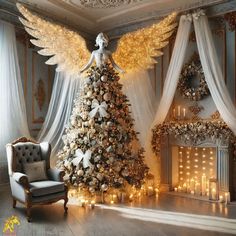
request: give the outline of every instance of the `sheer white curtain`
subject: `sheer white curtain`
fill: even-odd
[[[194,25],[196,36],[197,44],[201,62],[203,69],[205,77],[207,83],[213,100],[221,116],[234,133],[236,136],[236,110],[234,105],[231,99],[225,83],[220,65],[218,59],[213,40],[211,31],[209,25],[208,20],[203,11],[198,12],[193,14]]]
[[[178,83],[180,74],[182,69],[186,51],[188,44],[189,36],[191,28],[192,23],[192,19],[191,15],[182,15],[180,19],[178,30],[173,51],[170,63],[168,69],[164,84],[163,92],[159,106],[155,116],[155,120],[153,121],[153,125],[159,124],[163,122],[165,119],[167,115],[173,100]]]
[[[61,148],[63,143],[61,138],[64,132],[66,126],[69,121],[73,106],[73,102],[75,98],[79,91],[80,85],[80,78],[77,76],[70,76],[65,73],[61,72],[56,72],[53,87],[52,94],[47,114],[44,123],[40,132],[38,136],[38,141],[45,141],[49,142],[52,146],[52,154],[51,161],[54,165],[56,161],[56,155],[57,151]]]
[[[139,132],[139,138],[141,144],[144,148],[147,135],[147,133],[154,118],[156,110],[156,98],[154,89],[152,86],[149,75],[147,71],[141,71],[133,73],[127,74],[120,80],[123,85],[123,91],[127,96],[130,102],[132,115],[134,119],[135,130]]]
[[[23,135],[29,136],[24,97],[19,66],[16,44],[16,40],[14,26],[10,24],[0,20],[0,53],[1,57],[0,62],[0,109],[1,113],[0,118],[0,161],[6,161],[5,145],[9,142]]]
[[[173,100],[178,83],[179,78],[183,64],[186,51],[188,44],[189,34],[190,34],[192,18],[191,15],[182,15],[180,19],[179,25],[176,38],[174,47],[170,63],[164,84],[163,92],[160,103],[156,112],[155,117],[150,129],[149,129],[145,145],[145,151],[146,162],[149,168],[150,168],[150,172],[154,175],[156,184],[159,182],[160,165],[159,160],[152,151],[151,143],[152,137],[152,128],[156,125],[162,123],[165,119],[167,115]]]

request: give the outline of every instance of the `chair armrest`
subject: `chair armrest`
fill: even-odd
[[[49,168],[47,171],[47,172],[49,179],[56,181],[64,182],[63,181],[63,177],[65,174],[66,173],[62,170],[54,168]]]
[[[27,175],[24,174],[19,172],[15,172],[12,174],[12,178],[18,183],[24,187],[27,188],[29,187],[29,183]]]

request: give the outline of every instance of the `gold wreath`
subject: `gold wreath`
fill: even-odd
[[[179,80],[178,87],[177,87],[180,94],[183,97],[193,101],[198,101],[209,95],[209,89],[207,85],[202,67],[199,59],[192,59],[189,63],[185,64],[181,73]],[[197,74],[200,82],[198,87],[191,87],[190,84],[190,80],[192,80]]]

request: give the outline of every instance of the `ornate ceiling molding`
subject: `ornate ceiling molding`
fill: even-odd
[[[144,1],[142,0],[79,0],[79,3],[83,6],[89,8],[114,8],[126,5],[128,5],[139,2]],[[66,2],[69,0],[62,0]]]

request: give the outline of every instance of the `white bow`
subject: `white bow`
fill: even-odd
[[[186,14],[188,15],[182,15],[181,19],[182,18],[184,20],[189,20],[187,21],[192,22],[192,15],[190,14]]]
[[[200,9],[199,9],[194,13],[192,14],[194,19],[198,20],[200,16],[204,16],[205,14],[204,10]]]
[[[78,165],[83,159],[83,166],[84,168],[91,167],[92,165],[89,160],[90,160],[92,152],[90,151],[92,150],[87,150],[84,154],[81,149],[77,149],[75,153],[75,157],[76,156],[72,161],[72,162],[74,166],[78,166]]]
[[[100,105],[99,103],[95,98],[92,102],[91,108],[93,108],[89,114],[89,115],[92,119],[96,114],[98,111],[100,116],[101,117],[106,117],[107,115],[107,111],[106,113],[107,106],[106,102],[102,102]]]

